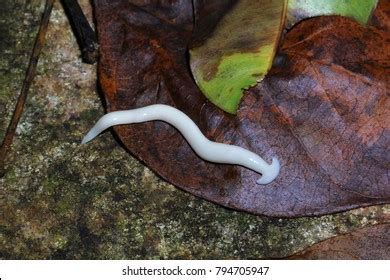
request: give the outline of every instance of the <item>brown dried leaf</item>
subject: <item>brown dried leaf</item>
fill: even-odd
[[[114,131],[129,150],[165,179],[188,192],[228,207],[271,216],[295,216],[324,214],[367,205],[390,202],[390,191],[388,179],[389,155],[389,39],[389,2],[383,1],[374,16],[372,26],[365,28],[348,19],[335,17],[309,20],[300,24],[290,32],[269,76],[260,84],[246,93],[236,117],[227,115],[206,100],[196,86],[189,72],[187,52],[193,29],[192,6],[188,1],[157,2],[153,1],[96,0],[95,5],[101,49],[99,76],[108,111],[128,109],[158,103],[170,104],[183,111],[196,122],[209,139],[242,146],[259,154],[269,161],[275,155],[282,161],[281,175],[271,185],[261,186],[256,184],[259,174],[241,167],[208,163],[200,159],[176,130],[163,122],[156,122],[116,127]]]
[[[342,235],[332,238],[326,240],[316,244],[303,251],[293,255],[288,259],[306,259],[333,260],[338,259],[349,260],[353,259],[358,260],[379,260],[390,260],[390,224],[383,224],[361,229],[349,234]]]

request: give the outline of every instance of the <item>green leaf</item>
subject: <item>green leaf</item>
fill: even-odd
[[[360,24],[365,25],[370,17],[377,4],[378,0],[289,0],[288,6],[287,21],[287,26],[290,27],[299,21],[303,19],[317,16],[328,15],[337,15],[350,17],[354,19],[360,23]]]
[[[235,115],[244,91],[262,80],[269,70],[279,43],[280,35],[285,27],[290,27],[302,19],[323,15],[338,15],[351,17],[362,24],[366,24],[377,4],[378,0],[282,0],[278,1],[262,0],[231,0],[224,2],[215,0],[203,1],[194,1],[204,8],[197,8],[195,18],[196,22],[194,42],[190,51],[190,64],[193,75],[200,89],[211,102],[225,111]]]
[[[271,66],[272,62],[284,24],[285,12],[287,8],[287,0],[280,1],[258,0],[238,0],[219,21],[215,29],[203,44],[190,50],[191,60],[190,58],[191,67],[195,80],[202,91],[211,102],[227,112],[235,114],[244,90],[261,81]]]

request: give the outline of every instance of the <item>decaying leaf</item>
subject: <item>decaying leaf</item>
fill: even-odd
[[[335,237],[316,244],[309,248],[290,257],[290,259],[312,259],[329,260],[333,259],[360,260],[364,259],[379,260],[386,260],[390,259],[390,224],[383,224],[360,229],[355,232]]]
[[[212,35],[214,30],[219,22],[232,8],[239,0],[227,0],[223,1],[209,0],[192,0],[193,4],[194,22],[194,29],[191,42],[191,48],[195,48],[201,46]]]
[[[233,4],[227,3],[230,8],[225,13],[209,36],[201,44],[197,44],[190,50],[192,72],[199,87],[210,101],[227,112],[235,114],[243,94],[243,90],[253,86],[263,78],[271,66],[274,55],[278,46],[280,35],[284,27],[284,19],[288,0],[276,1],[260,0],[256,1],[248,0],[238,0]],[[202,14],[197,14],[197,18],[208,19],[209,9],[205,9]],[[196,30],[205,28],[200,19]]]
[[[324,214],[367,205],[390,202],[390,191],[388,178],[389,158],[389,59],[389,1],[382,1],[367,29],[348,18],[326,17],[304,21],[290,31],[270,73],[261,84],[246,93],[236,116],[225,113],[207,101],[194,82],[188,67],[186,52],[193,33],[192,7],[188,1],[172,1],[157,4],[153,1],[95,0],[95,9],[101,48],[99,76],[108,111],[128,109],[159,103],[169,104],[183,111],[197,123],[204,134],[212,140],[241,146],[259,154],[269,161],[274,155],[280,159],[282,166],[280,176],[270,185],[261,186],[256,184],[259,174],[241,167],[208,163],[197,157],[182,136],[173,128],[162,122],[157,122],[115,127],[115,132],[129,150],[165,179],[188,192],[228,207],[271,216],[295,216]]]
[[[279,43],[280,36],[285,27],[290,28],[299,21],[308,18],[321,15],[335,15],[348,16],[353,18],[362,24],[366,24],[377,4],[377,0],[299,0],[279,1],[259,0],[255,1],[247,0],[240,0],[220,1],[212,0],[210,1],[194,1],[195,13],[195,33],[190,52],[192,73],[200,89],[212,103],[227,112],[235,114],[239,106],[244,91],[262,80],[270,68]],[[287,11],[287,23],[284,22]]]

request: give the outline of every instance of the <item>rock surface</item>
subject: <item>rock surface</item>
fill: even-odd
[[[0,258],[5,259],[190,259],[212,259],[280,258],[288,256],[324,239],[390,220],[390,205],[358,209],[343,213],[311,218],[283,219],[256,216],[223,208],[183,192],[162,180],[124,150],[115,140],[109,132],[87,145],[80,145],[81,138],[104,112],[96,84],[96,66],[82,64],[76,42],[61,7],[57,2],[52,15],[45,48],[38,65],[38,72],[17,131],[5,176],[0,181]],[[0,9],[0,137],[3,137],[22,83],[43,6],[43,1],[3,0]],[[92,15],[88,0],[80,2],[91,19]]]

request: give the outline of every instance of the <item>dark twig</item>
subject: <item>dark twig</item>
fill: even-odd
[[[36,68],[41,51],[44,45],[49,21],[51,12],[53,7],[54,0],[46,0],[46,2],[39,29],[35,42],[33,50],[26,73],[25,77],[20,94],[19,94],[15,109],[8,127],[0,149],[0,178],[5,174],[5,166],[6,158],[12,144],[16,129],[20,119],[26,100],[29,90],[36,72]]]
[[[82,10],[77,0],[62,0],[62,2],[64,9],[67,14],[69,20],[72,27],[82,53],[82,57],[83,61],[90,64],[94,64],[97,60],[98,52],[98,45],[96,35],[94,31],[91,27]]]

